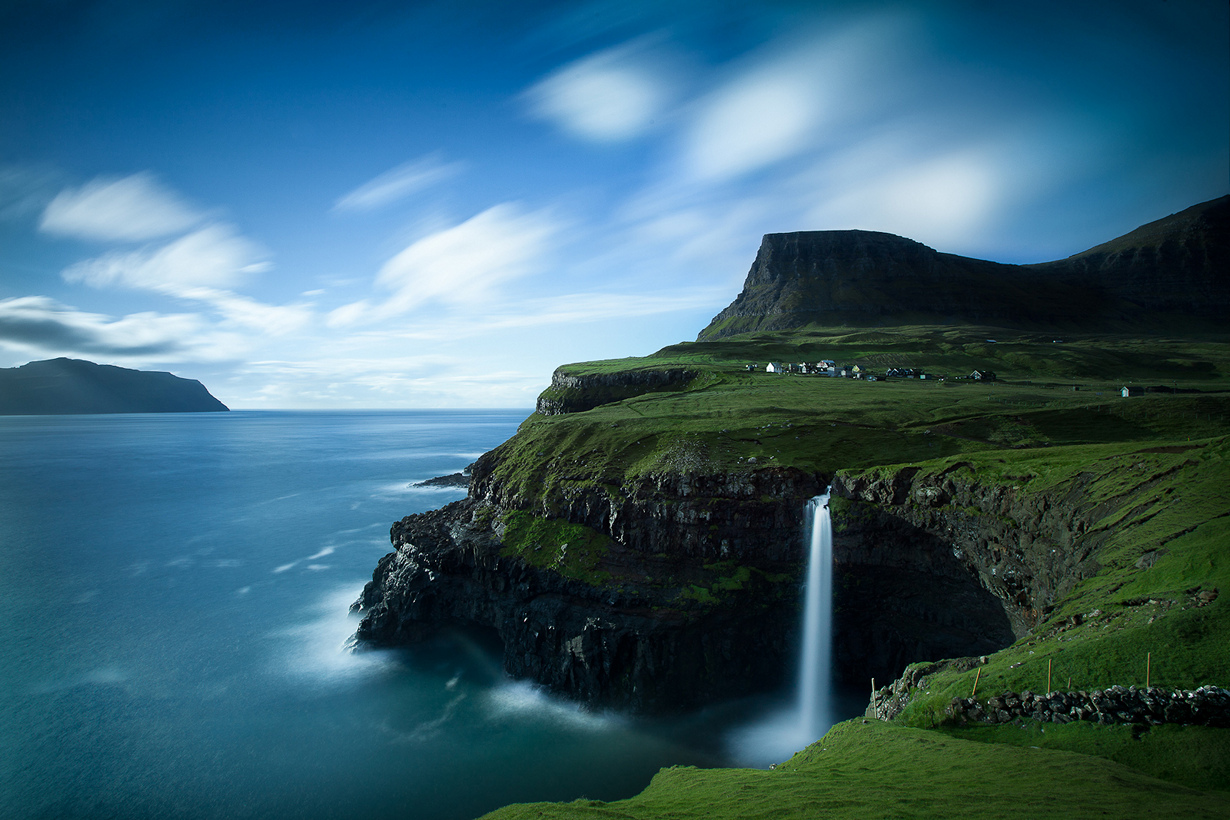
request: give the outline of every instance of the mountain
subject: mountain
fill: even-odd
[[[134,370],[76,359],[59,358],[51,360],[37,361],[15,368],[0,368],[0,415],[35,415],[60,414],[186,412],[227,411],[227,407],[210,394],[199,381],[181,378],[166,372]]]
[[[747,332],[789,330],[811,327],[879,327],[931,324],[974,324],[1026,330],[1164,332],[1176,329],[1222,331],[1230,316],[1230,196],[1200,204],[1139,228],[1123,236],[1063,260],[1032,265],[1010,265],[942,253],[913,240],[886,233],[856,230],[766,234],[739,296],[697,336],[702,342]]]

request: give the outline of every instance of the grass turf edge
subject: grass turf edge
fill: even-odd
[[[514,804],[485,815],[483,820],[521,820],[525,818],[790,818],[1000,818],[1083,817],[1218,818],[1230,815],[1230,793],[1190,788],[1156,778],[1117,762],[1068,750],[999,742],[979,742],[940,732],[858,719],[837,724],[822,738],[773,770],[670,768],[661,770],[642,793],[625,800],[609,802],[582,799],[568,803]]]

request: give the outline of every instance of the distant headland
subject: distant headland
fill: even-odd
[[[228,411],[227,407],[217,399],[198,381],[179,377],[167,372],[135,370],[71,358],[58,358],[50,360],[36,361],[14,368],[0,368],[0,415],[41,415]]]

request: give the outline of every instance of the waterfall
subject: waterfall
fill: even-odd
[[[734,754],[740,765],[760,767],[779,762],[819,739],[832,724],[834,715],[831,692],[832,530],[828,506],[829,494],[827,490],[824,495],[812,499],[807,503],[805,537],[810,552],[804,591],[801,660],[796,703],[780,704],[778,709],[735,733],[731,738]]]
[[[808,573],[804,589],[805,597],[798,702],[800,728],[806,735],[809,743],[819,738],[832,723],[830,700],[831,675],[832,553],[832,526],[828,507],[829,493],[826,489],[826,493],[809,500],[807,510],[807,537],[809,548]]]

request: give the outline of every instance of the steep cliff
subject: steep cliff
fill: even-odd
[[[623,370],[604,373],[574,374],[561,367],[553,373],[550,386],[537,398],[536,413],[551,415],[585,411],[601,405],[654,392],[681,389],[700,374],[696,371],[678,368]]]
[[[762,690],[780,683],[787,669],[797,615],[798,545],[804,499],[821,490],[821,477],[784,470],[742,475],[650,475],[613,493],[603,486],[557,498],[553,519],[540,516],[542,509],[517,509],[524,502],[491,476],[504,454],[498,449],[477,462],[469,498],[433,512],[408,517],[392,526],[391,537],[396,550],[382,559],[355,608],[364,614],[357,635],[362,643],[389,645],[417,640],[443,627],[493,630],[503,645],[505,671],[592,704],[648,712],[679,709]]]
[[[924,464],[839,473],[835,481],[835,560],[853,570],[860,583],[840,632],[879,645],[909,622],[920,603],[939,615],[940,628],[926,630],[928,640],[945,631],[941,624],[973,596],[994,603],[1001,612],[980,622],[1003,630],[998,648],[917,646],[911,658],[871,658],[867,668],[883,683],[900,663],[975,655],[984,657],[914,667],[879,696],[893,707],[881,717],[907,712],[922,724],[944,719],[951,697],[970,697],[976,673],[987,696],[1005,691],[1087,690],[1149,681],[1149,657],[1153,681],[1179,688],[1226,682],[1230,667],[1223,658],[1225,607],[1219,604],[1230,502],[1225,495],[1227,441],[1221,438],[1168,446],[1116,446],[954,458]],[[881,593],[883,568],[915,576],[905,600]],[[966,596],[942,602],[953,578],[964,578]],[[937,577],[937,588],[928,588],[927,577]],[[907,637],[894,643],[908,649]]]
[[[1201,328],[1219,332],[1230,315],[1230,196],[1223,197],[1146,225],[1122,237],[1064,260],[1028,266],[1008,265],[938,252],[917,242],[890,234],[868,231],[819,231],[765,235],[741,293],[699,335],[697,340],[713,340],[752,331],[774,331],[816,326],[873,327],[915,324],[972,324],[1054,331],[1130,330],[1134,332]]]

